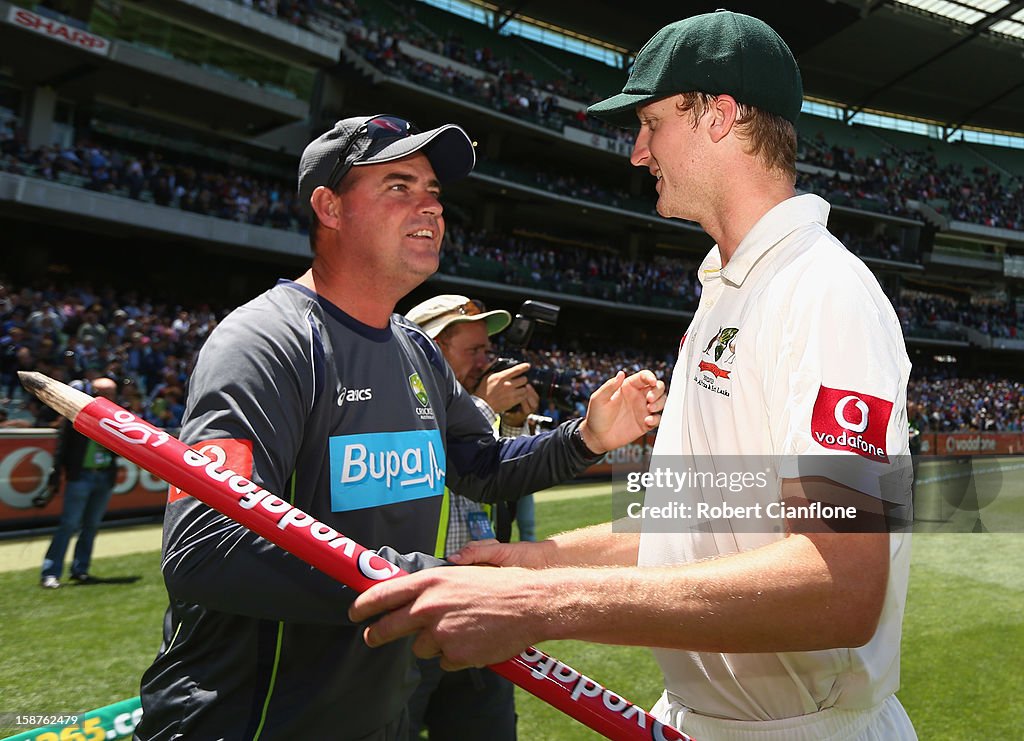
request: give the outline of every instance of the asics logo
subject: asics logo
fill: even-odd
[[[337,398],[337,404],[340,408],[347,402],[357,402],[368,401],[372,399],[372,388],[353,389],[349,389],[342,387]]]

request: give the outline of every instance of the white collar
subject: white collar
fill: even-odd
[[[794,231],[805,225],[815,223],[825,226],[827,222],[830,206],[825,200],[815,194],[804,194],[787,198],[765,213],[748,232],[741,241],[727,265],[722,267],[719,246],[715,244],[701,264],[698,273],[698,278],[703,285],[710,275],[716,273],[733,285],[741,285],[754,265],[772,248]]]

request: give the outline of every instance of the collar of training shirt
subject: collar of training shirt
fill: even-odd
[[[720,277],[735,286],[740,286],[759,259],[787,236],[804,225],[816,223],[825,227],[831,207],[824,199],[812,194],[803,194],[784,200],[764,214],[745,236],[727,265],[722,267],[718,245],[714,246],[705,258],[697,273],[702,285],[712,276]]]

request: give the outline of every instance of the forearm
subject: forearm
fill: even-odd
[[[448,556],[452,563],[464,566],[476,564],[531,569],[543,569],[585,567],[636,566],[640,535],[633,533],[623,533],[613,532],[612,523],[607,523],[564,533],[536,542],[500,543],[496,541],[472,541],[459,552]]]
[[[588,527],[559,534],[545,541],[547,567],[565,567],[636,566],[639,545],[639,533],[615,532],[612,522]]]
[[[564,638],[610,643],[653,646],[711,652],[765,652],[804,651],[863,645],[873,635],[884,598],[888,564],[888,534],[829,535],[825,536],[796,535],[756,550],[686,565],[639,568],[597,569],[553,569],[539,573],[533,606],[537,640]]]
[[[447,451],[449,460],[448,483],[452,490],[474,501],[491,502],[503,500],[514,500],[526,494],[533,493],[570,480],[597,460],[594,456],[587,457],[570,438],[579,421],[572,420],[547,433],[535,437],[504,438],[481,445],[481,438],[449,438]]]

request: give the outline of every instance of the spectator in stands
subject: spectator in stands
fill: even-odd
[[[49,301],[44,301],[38,308],[34,308],[28,315],[26,322],[26,328],[30,331],[38,335],[54,335],[59,331],[63,324],[63,319]]]
[[[66,420],[60,425],[54,463],[46,492],[32,502],[37,506],[44,506],[59,491],[62,478],[64,482],[63,504],[60,523],[43,560],[40,584],[45,589],[60,588],[66,551],[72,537],[78,533],[70,573],[71,580],[80,584],[86,584],[93,580],[89,572],[95,537],[113,491],[117,468],[115,455],[79,432]],[[117,383],[108,377],[74,384],[85,393],[113,401],[117,400]]]
[[[82,323],[79,325],[75,335],[80,342],[87,343],[93,348],[100,348],[105,347],[107,339],[108,331],[106,327],[100,322],[99,318],[102,308],[97,304],[84,314]]]
[[[5,391],[5,399],[12,399],[20,386],[16,373],[22,367],[25,351],[30,352],[26,339],[25,329],[16,323],[0,336],[0,387]]]
[[[0,427],[7,428],[50,428],[54,429],[58,428],[63,418],[51,408],[34,397],[30,395],[24,400],[24,407],[27,415],[11,419],[7,409],[0,407]],[[41,371],[52,377],[57,377],[51,372],[47,372],[43,368]]]

